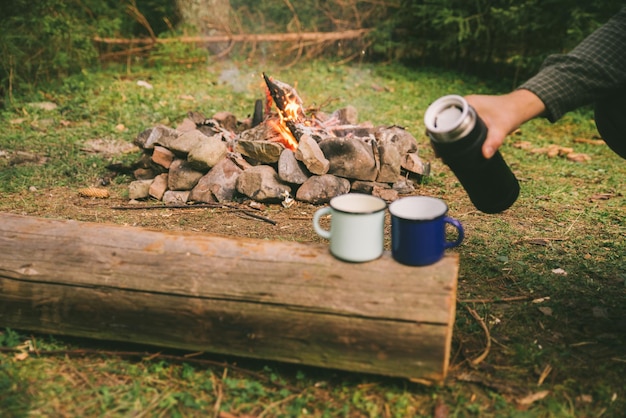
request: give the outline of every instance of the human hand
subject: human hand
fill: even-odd
[[[545,111],[545,106],[541,100],[534,94],[527,90],[520,89],[504,95],[470,95],[465,97],[469,104],[473,107],[484,122],[488,130],[487,136],[482,148],[483,156],[488,159],[492,157],[503,143],[507,135],[511,133],[524,123],[531,119],[540,115]]]

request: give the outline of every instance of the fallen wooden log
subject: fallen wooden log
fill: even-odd
[[[157,231],[125,226],[39,218],[0,213],[0,326],[30,331],[146,344],[402,377],[427,382],[440,382],[446,376],[455,311],[458,256],[453,254],[428,267],[409,267],[396,263],[388,252],[373,262],[354,264],[342,262],[331,256],[326,245],[227,237],[188,232]]]
[[[126,39],[127,38],[105,38],[97,36],[92,39],[96,42],[107,44],[130,45],[162,44],[179,42],[180,43],[214,43],[239,42],[326,42],[361,38],[369,33],[372,29],[355,29],[335,32],[307,32],[285,33],[249,34],[236,34],[205,36],[188,36],[169,38],[159,38],[153,37]]]

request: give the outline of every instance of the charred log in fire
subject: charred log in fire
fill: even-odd
[[[267,88],[267,103],[266,110],[270,111],[272,102],[276,105],[281,122],[270,121],[271,126],[278,131],[286,141],[286,146],[295,151],[297,148],[302,133],[297,125],[304,122],[306,117],[304,112],[302,100],[295,89],[286,83],[275,80],[263,73],[263,77]]]

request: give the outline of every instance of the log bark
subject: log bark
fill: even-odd
[[[158,346],[225,354],[408,378],[420,381],[440,382],[446,376],[455,311],[458,256],[451,253],[434,265],[416,268],[397,264],[387,251],[380,259],[368,263],[354,264],[339,261],[329,254],[327,245],[227,237],[188,232],[157,231],[125,226],[39,218],[0,213],[0,326],[38,332],[149,344]]]

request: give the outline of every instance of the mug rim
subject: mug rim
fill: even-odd
[[[392,217],[409,221],[430,221],[445,216],[448,211],[448,206],[443,200],[435,197],[427,196],[408,196],[396,200],[389,205],[389,211]],[[413,205],[416,201],[425,201],[430,202],[431,205],[438,205],[440,207],[436,214],[422,215],[413,213],[410,211],[415,209]],[[436,210],[436,207],[431,210]]]
[[[329,204],[332,209],[338,212],[350,214],[371,214],[380,212],[386,210],[387,206],[387,202],[379,197],[363,193],[347,193],[331,198]],[[355,199],[368,200],[372,201],[372,205],[376,205],[375,207],[365,210],[351,210],[348,208],[337,207],[341,205],[341,201],[347,199]]]

